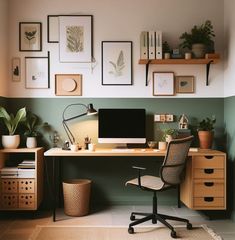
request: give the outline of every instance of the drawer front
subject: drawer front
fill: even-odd
[[[3,194],[1,197],[1,208],[4,209],[13,209],[18,208],[18,195],[16,194]]]
[[[196,168],[217,168],[224,169],[225,160],[224,156],[195,156],[197,157],[193,157],[193,167]]]
[[[224,198],[220,197],[196,197],[194,198],[193,199],[193,204],[195,208],[202,208],[200,209],[207,208],[218,208],[222,209],[225,208],[224,202]]]
[[[19,182],[19,193],[34,193],[35,191],[35,180],[33,179],[20,179],[18,180]]]
[[[224,197],[224,183],[222,182],[208,181],[204,181],[202,182],[194,183],[194,197],[208,197],[206,196],[215,197]]]
[[[18,183],[17,179],[9,179],[5,178],[7,179],[2,178],[1,183],[1,187],[2,193],[17,193],[18,191]]]
[[[224,169],[214,168],[194,168],[193,172],[194,174],[194,178],[207,179],[215,179],[219,178],[224,179],[225,176]]]
[[[35,198],[34,194],[19,194],[19,208],[34,208],[35,204]]]

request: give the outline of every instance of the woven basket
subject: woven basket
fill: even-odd
[[[91,180],[85,179],[71,179],[73,180],[64,181],[63,184],[64,205],[64,213],[70,216],[83,216],[88,214],[89,210],[90,194],[91,184]]]

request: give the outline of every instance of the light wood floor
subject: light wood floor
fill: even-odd
[[[52,219],[51,212],[47,211],[39,211],[34,214],[24,213],[0,212],[0,240],[27,240],[34,230],[37,225],[72,225],[95,226],[128,226],[130,212],[134,211],[151,212],[151,206],[114,206],[112,207],[99,209],[91,213],[87,216],[81,217],[70,217],[64,214],[62,209],[57,210],[57,221],[53,223]],[[200,212],[191,210],[184,207],[180,209],[169,206],[160,206],[158,211],[165,214],[169,214],[186,218],[190,220],[193,225],[206,224],[226,240],[235,240],[235,223],[230,220],[209,220],[205,215]],[[149,223],[144,223],[144,225],[151,225],[150,221]],[[178,223],[174,222],[174,226]]]

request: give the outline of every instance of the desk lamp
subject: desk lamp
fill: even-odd
[[[75,138],[68,126],[67,123],[68,121],[87,115],[92,115],[97,114],[97,111],[93,108],[93,104],[89,104],[87,105],[79,103],[74,103],[76,104],[71,104],[69,105],[64,109],[62,117],[63,117],[63,122],[62,120],[63,126],[71,144],[74,144],[75,142]],[[84,108],[84,112],[80,114],[76,115],[72,117],[68,118],[65,117],[65,114],[68,109],[72,107],[73,106],[79,106]]]

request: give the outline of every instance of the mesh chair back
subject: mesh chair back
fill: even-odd
[[[164,161],[160,169],[160,175],[163,182],[168,185],[177,185],[181,183],[184,178],[185,169],[187,156],[189,151],[190,146],[193,138],[193,136],[191,136],[186,138],[173,140],[168,143],[167,151],[165,157]]]

